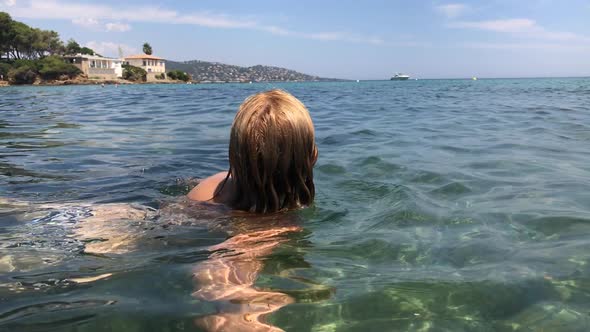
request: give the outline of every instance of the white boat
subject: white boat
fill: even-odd
[[[411,77],[410,76],[405,74],[400,73],[398,73],[393,76],[390,80],[407,80]]]

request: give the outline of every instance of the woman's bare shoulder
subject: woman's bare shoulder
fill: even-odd
[[[221,172],[207,178],[203,180],[187,194],[187,197],[192,200],[199,201],[208,201],[212,199],[219,186],[227,177],[227,172]]]

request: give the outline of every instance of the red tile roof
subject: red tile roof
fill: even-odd
[[[142,55],[138,55],[126,56],[125,59],[141,59],[158,60],[165,60],[162,58],[151,55],[141,54]]]

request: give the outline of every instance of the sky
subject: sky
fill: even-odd
[[[143,42],[150,42],[155,55],[171,60],[201,60],[248,66],[260,64],[278,66],[324,77],[355,79],[386,79],[399,71],[418,78],[590,76],[590,0],[484,0],[463,1],[415,0],[313,0],[280,1],[206,0],[115,1],[33,0],[0,0],[0,11],[8,12],[15,19],[35,27],[57,31],[63,40],[73,39],[105,56],[117,56],[119,47],[128,55],[140,53]]]

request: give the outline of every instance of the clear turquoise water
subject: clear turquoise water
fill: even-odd
[[[158,220],[121,228],[120,232],[140,232],[140,250],[114,255],[89,255],[83,253],[84,243],[69,235],[68,227],[75,227],[76,218],[53,220],[39,204],[128,202],[155,206],[186,191],[176,178],[203,177],[227,168],[227,141],[232,118],[242,100],[251,93],[275,87],[286,89],[306,103],[315,122],[320,155],[315,174],[317,193],[315,206],[298,213],[303,229],[263,258],[264,267],[257,280],[257,287],[290,294],[296,301],[269,316],[267,321],[287,331],[585,331],[590,330],[590,79],[501,79],[493,80],[429,80],[397,82],[257,84],[239,85],[174,85],[42,87],[14,87],[0,89],[0,197],[32,203],[26,208],[10,203],[0,204],[0,331],[199,331],[194,319],[217,311],[215,303],[195,299],[191,270],[208,257],[207,247],[223,241],[227,235],[188,223],[173,226],[173,231],[159,227]],[[94,276],[113,272],[111,278],[83,284],[68,282],[69,278]]]

